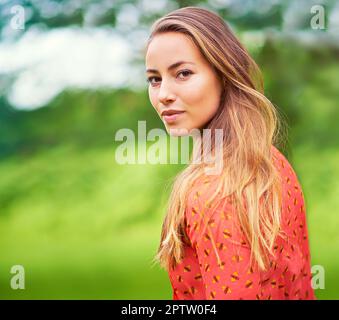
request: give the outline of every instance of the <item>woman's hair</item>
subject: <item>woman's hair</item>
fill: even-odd
[[[213,132],[217,129],[223,129],[223,159],[224,167],[218,179],[217,188],[209,201],[213,201],[220,192],[231,199],[238,217],[241,229],[251,247],[251,264],[254,259],[261,270],[267,270],[269,263],[269,254],[273,254],[273,247],[276,237],[280,235],[281,211],[281,183],[280,176],[272,160],[272,147],[278,136],[279,123],[276,109],[263,93],[263,84],[260,71],[257,65],[220,16],[206,9],[195,7],[186,7],[174,11],[159,19],[153,24],[146,48],[156,35],[167,32],[177,32],[185,35],[191,39],[216,72],[222,84],[223,89],[218,110],[212,119],[204,126]],[[162,229],[161,240],[155,260],[168,271],[182,260],[184,242],[188,239],[185,233],[185,213],[188,196],[194,182],[203,175],[204,165],[191,162],[175,179]]]

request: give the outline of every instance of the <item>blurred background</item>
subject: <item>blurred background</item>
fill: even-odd
[[[178,7],[199,6],[216,11],[226,20],[262,69],[267,97],[275,104],[288,125],[288,140],[281,150],[294,166],[304,190],[311,250],[312,265],[322,265],[325,271],[325,289],[314,290],[318,299],[339,299],[339,211],[339,152],[338,148],[339,116],[339,1],[246,0],[174,1],[167,0],[95,1],[66,0],[62,1],[41,0],[21,1],[0,1],[0,299],[172,299],[172,290],[166,271],[150,264],[158,246],[166,202],[175,175],[184,165],[118,165],[115,161],[115,134],[121,127],[136,130],[138,121],[147,120],[147,129],[164,128],[148,100],[143,51],[152,21]],[[10,285],[12,265],[22,265],[25,270],[25,290],[13,290]]]

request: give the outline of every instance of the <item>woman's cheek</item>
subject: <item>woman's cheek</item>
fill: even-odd
[[[150,89],[149,90],[149,95],[150,101],[153,107],[157,112],[159,115],[159,110],[157,108],[157,101],[155,93]]]

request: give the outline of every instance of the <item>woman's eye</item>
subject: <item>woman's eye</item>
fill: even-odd
[[[178,74],[179,77],[180,74],[184,75],[184,77],[180,79],[182,79],[185,78],[192,74],[193,73],[189,70],[182,70],[184,71],[180,71]]]
[[[145,80],[152,85],[156,84],[157,83],[152,81],[155,80],[156,80],[161,78],[155,77],[150,77],[147,79]]]

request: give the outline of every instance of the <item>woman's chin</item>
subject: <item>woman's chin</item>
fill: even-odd
[[[166,127],[166,129],[170,136],[185,136],[189,135],[189,130],[186,128],[178,127],[172,126],[174,127]]]
[[[197,128],[178,126],[167,126],[169,125],[165,126],[167,131],[170,136],[201,136],[204,128]]]

